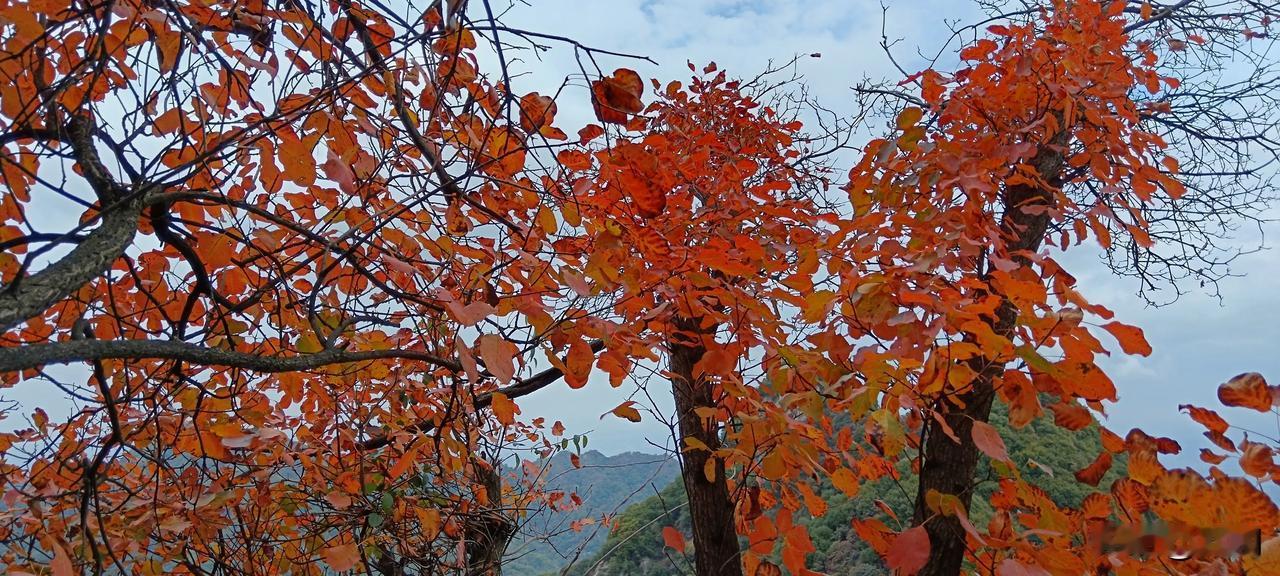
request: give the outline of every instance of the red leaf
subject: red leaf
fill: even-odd
[[[1093,486],[1097,486],[1103,476],[1110,470],[1113,460],[1111,453],[1103,450],[1094,461],[1087,467],[1076,472],[1075,476],[1078,481]]]
[[[604,130],[601,126],[594,124],[589,124],[578,131],[580,145],[581,144],[585,144],[605,133]]]
[[[677,529],[671,526],[665,526],[662,531],[662,535],[665,545],[679,552],[683,552],[686,546],[684,535]]]
[[[1006,462],[1010,461],[1005,444],[998,432],[994,427],[987,423],[979,421],[973,422],[972,438],[976,446],[985,454],[992,459]]]
[[[1017,561],[1011,558],[1006,558],[998,567],[996,571],[996,576],[1049,576],[1049,572],[1037,566],[1028,566]]]
[[[916,573],[924,567],[928,560],[931,545],[928,534],[923,526],[916,526],[898,535],[894,540],[885,558],[888,567],[905,575],[911,575]]]

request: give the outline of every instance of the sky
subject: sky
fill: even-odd
[[[628,67],[661,81],[688,79],[688,60],[699,66],[713,60],[732,76],[750,77],[774,63],[796,55],[821,54],[800,59],[798,68],[813,96],[838,111],[853,112],[852,87],[864,78],[893,79],[902,77],[880,47],[882,32],[894,46],[895,60],[912,72],[923,63],[918,54],[936,54],[950,36],[944,23],[950,18],[972,23],[976,12],[971,2],[894,0],[885,11],[878,2],[859,0],[811,0],[804,2],[760,2],[725,0],[611,0],[604,2],[537,0],[529,6],[518,6],[504,17],[509,26],[570,37],[588,46],[651,57],[657,64],[601,56],[597,65],[607,73],[617,67]],[[1243,275],[1222,281],[1218,298],[1195,286],[1173,304],[1153,308],[1136,296],[1137,282],[1113,275],[1087,245],[1064,256],[1085,295],[1116,312],[1117,320],[1142,327],[1155,352],[1148,358],[1115,355],[1100,362],[1117,384],[1121,401],[1109,407],[1106,424],[1121,434],[1138,425],[1149,433],[1176,438],[1184,447],[1183,455],[1172,462],[1182,465],[1196,464],[1198,449],[1209,446],[1199,427],[1177,408],[1185,402],[1218,409],[1216,385],[1239,373],[1253,370],[1280,382],[1280,252],[1265,250],[1238,258],[1231,271]],[[562,384],[521,400],[522,411],[563,421],[570,433],[589,433],[589,447],[608,454],[632,450],[653,451],[647,444],[670,445],[670,430],[650,413],[638,425],[603,414],[636,392],[631,388],[611,389],[605,381],[594,379],[584,390],[572,391]],[[577,70],[570,51],[556,49],[539,61],[517,53],[515,67],[533,73],[519,79],[562,78],[566,70]],[[1228,419],[1271,437],[1280,436],[1280,424],[1268,416],[1230,408],[1220,410]],[[1242,229],[1235,242],[1247,249],[1280,237],[1280,226],[1269,224],[1260,229]],[[561,103],[561,124],[572,127],[590,120],[587,107],[574,108]],[[670,415],[669,391],[656,383],[650,391],[658,409]],[[554,90],[555,86],[520,85],[522,89]],[[958,44],[950,43],[948,53],[953,54]]]

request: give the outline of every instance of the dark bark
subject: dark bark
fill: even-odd
[[[18,347],[0,348],[0,372],[13,372],[52,364],[111,359],[134,360],[153,359],[182,361],[198,365],[237,368],[258,372],[273,373],[311,370],[337,364],[385,359],[401,359],[421,361],[457,372],[463,370],[459,363],[422,351],[394,349],[382,350],[350,351],[333,348],[314,353],[291,356],[262,355],[219,348],[212,348],[175,340],[81,340],[36,344]]]
[[[955,397],[955,403],[944,398],[935,409],[943,413],[943,419],[961,441],[958,445],[946,434],[932,429],[925,435],[918,491],[915,502],[913,524],[925,526],[931,545],[929,559],[919,576],[952,576],[960,574],[966,551],[966,533],[956,517],[935,514],[927,507],[926,496],[930,490],[957,496],[967,511],[970,506],[979,451],[971,439],[974,421],[989,421],[995,393],[994,381],[1005,370],[1005,362],[976,358],[968,364],[978,374],[970,388]],[[1054,204],[1053,190],[1022,184],[1008,187],[1005,192],[1001,230],[1007,252],[1014,261],[1024,266],[1030,265],[1030,261],[1017,253],[1038,250],[1044,238],[1050,219],[1046,211],[1024,212],[1021,207]],[[1052,186],[1061,185],[1058,181],[1064,167],[1062,151],[1065,147],[1067,136],[1065,132],[1043,146],[1032,161],[1042,179]],[[1018,319],[1018,308],[1006,297],[988,322],[995,333],[1011,339]]]
[[[695,552],[695,572],[697,576],[742,576],[741,555],[735,526],[734,505],[729,492],[723,461],[714,458],[710,452],[701,449],[682,452],[682,479],[688,498]],[[707,351],[700,339],[711,336],[712,331],[701,327],[697,320],[682,319],[676,324],[681,334],[670,342],[670,373],[680,436],[677,446],[683,447],[683,438],[695,438],[714,452],[721,444],[718,426],[697,415],[697,409],[716,406],[711,383],[694,375],[694,367]],[[706,470],[709,460],[714,471],[714,480],[708,480]]]
[[[489,498],[488,504],[465,519],[465,547],[467,559],[466,576],[502,576],[502,559],[510,541],[516,530],[516,524],[503,512],[501,498],[502,490],[501,477],[495,468],[487,466],[476,466],[477,480],[484,486]]]
[[[128,190],[116,183],[100,160],[93,141],[91,120],[76,115],[66,124],[65,137],[77,166],[96,194],[101,212],[99,226],[84,237],[70,253],[30,276],[18,278],[0,291],[0,332],[7,331],[31,318],[47,311],[49,307],[64,299],[107,270],[132,242],[137,232],[140,215],[150,192],[149,188]]]

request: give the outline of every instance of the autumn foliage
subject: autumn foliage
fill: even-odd
[[[1130,42],[1126,26],[1159,14],[1098,0],[1048,2],[1027,22],[993,26],[961,52],[957,71],[925,70],[903,82],[916,104],[898,108],[891,133],[870,142],[845,179],[828,170],[794,112],[770,105],[768,91],[707,64],[685,82],[647,81],[630,68],[594,73],[556,95],[520,91],[507,73],[503,39],[542,39],[484,18],[432,4],[407,16],[367,3],[119,1],[106,5],[29,2],[1,7],[0,195],[0,386],[61,390],[76,406],[53,418],[51,405],[6,407],[4,418],[30,420],[1,435],[0,565],[13,575],[112,570],[130,574],[485,573],[496,569],[522,508],[572,506],[574,498],[503,479],[500,456],[515,447],[550,452],[564,428],[521,410],[518,400],[562,379],[571,388],[671,383],[698,390],[702,403],[680,417],[708,434],[681,437],[682,459],[727,492],[733,531],[747,541],[736,573],[805,575],[812,544],[800,518],[827,510],[814,484],[822,477],[852,498],[864,482],[905,473],[921,477],[915,518],[856,518],[852,526],[899,574],[955,567],[996,574],[1165,573],[1167,550],[1110,549],[1102,532],[1163,522],[1191,536],[1213,530],[1272,533],[1280,516],[1261,486],[1280,480],[1271,445],[1232,437],[1230,422],[1207,407],[1183,406],[1220,450],[1201,453],[1210,471],[1168,470],[1159,457],[1182,449],[1171,439],[1102,430],[1105,451],[1075,477],[1100,489],[1077,509],[1062,508],[1025,479],[987,418],[994,402],[1006,403],[1015,427],[1046,414],[1069,431],[1095,426],[1117,389],[1096,361],[1100,354],[1151,354],[1143,332],[1091,301],[1054,253],[1089,240],[1108,248],[1117,233],[1151,246],[1144,206],[1186,194],[1166,141],[1146,128],[1133,92],[1176,89],[1179,80],[1159,73],[1154,46]],[[1278,389],[1251,372],[1222,384],[1222,404],[1266,412],[1280,404]],[[999,476],[991,522],[978,527],[967,515],[977,455],[993,460]],[[1190,574],[1208,564],[1265,571],[1261,559],[1189,559],[1175,568]],[[567,130],[556,118],[563,106],[590,107],[599,122]],[[1107,487],[1099,482],[1120,457],[1129,474]],[[644,418],[634,400],[611,410],[625,420]],[[686,535],[668,527],[663,541],[683,553]],[[64,211],[52,234],[36,212]],[[666,360],[695,350],[684,375]],[[1230,457],[1245,474],[1233,477],[1216,466]]]

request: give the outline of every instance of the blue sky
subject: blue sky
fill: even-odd
[[[607,2],[540,0],[532,6],[518,6],[507,17],[511,26],[571,37],[590,46],[650,56],[658,65],[620,59],[600,59],[599,66],[607,72],[618,66],[632,67],[646,77],[682,80],[688,76],[687,59],[699,65],[714,61],[734,75],[752,76],[773,61],[784,61],[797,54],[821,53],[821,58],[803,58],[798,66],[814,96],[837,111],[853,111],[851,87],[863,78],[896,78],[896,71],[880,47],[882,31],[894,45],[894,55],[905,68],[922,65],[916,49],[928,54],[936,53],[950,34],[943,23],[948,19],[971,21],[975,13],[971,2],[892,1],[885,16],[878,1],[812,0],[805,2],[749,2],[726,0],[611,0]],[[1086,295],[1116,311],[1118,319],[1144,328],[1155,352],[1148,358],[1113,356],[1103,362],[1120,389],[1121,401],[1109,409],[1108,424],[1121,433],[1141,424],[1149,433],[1174,437],[1184,446],[1183,464],[1195,463],[1198,449],[1209,445],[1198,426],[1177,411],[1182,402],[1217,408],[1216,385],[1239,372],[1255,371],[1280,380],[1280,253],[1266,250],[1239,258],[1231,269],[1248,275],[1223,281],[1219,300],[1195,286],[1174,304],[1154,309],[1135,296],[1138,286],[1133,280],[1116,277],[1099,262],[1097,252],[1082,246],[1064,257]],[[630,450],[654,450],[645,443],[669,444],[669,430],[649,413],[640,425],[601,415],[636,392],[632,388],[614,390],[595,380],[584,390],[572,391],[561,385],[521,401],[525,415],[537,414],[564,421],[570,433],[590,432],[590,447],[610,454]],[[568,50],[556,50],[540,61],[525,59],[516,64],[534,73],[526,79],[555,82],[575,66]],[[1231,420],[1273,437],[1280,433],[1280,424],[1269,416],[1226,408],[1222,413]],[[1236,242],[1243,247],[1257,247],[1265,231],[1267,239],[1280,238],[1280,226],[1268,225],[1262,230],[1243,228]],[[590,109],[561,104],[561,123],[572,127],[590,119]],[[650,392],[659,411],[670,414],[667,388],[657,381]]]

